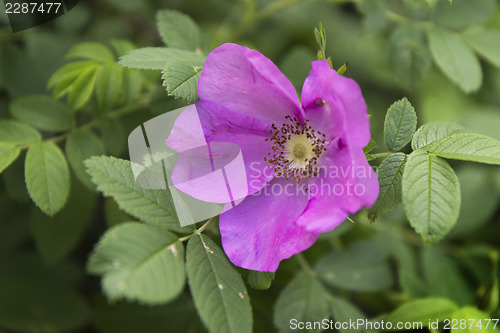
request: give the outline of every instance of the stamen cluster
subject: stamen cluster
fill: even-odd
[[[275,176],[284,176],[287,180],[294,179],[297,183],[312,176],[317,176],[319,171],[318,161],[322,153],[327,150],[327,143],[326,134],[315,130],[309,125],[309,120],[305,119],[305,123],[301,123],[296,117],[286,116],[286,122],[281,124],[279,128],[274,124],[271,125],[271,130],[269,130],[270,137],[264,140],[273,142],[272,151],[268,153],[264,160],[268,163],[268,167],[274,167]],[[333,140],[332,137],[329,141]]]

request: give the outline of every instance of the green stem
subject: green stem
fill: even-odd
[[[202,233],[217,217],[217,216],[211,218],[198,229],[196,230],[192,233],[184,237],[179,238],[179,242],[183,242],[190,239],[191,238],[196,235],[198,235]]]
[[[386,152],[382,153],[372,154],[370,155],[374,158],[373,159],[379,158],[383,158],[389,156],[393,154],[393,152]]]
[[[305,257],[302,253],[299,253],[294,256],[300,265],[304,270],[307,273],[311,276],[314,277],[316,276],[316,272],[314,270],[310,265]]]

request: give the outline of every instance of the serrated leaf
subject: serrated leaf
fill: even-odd
[[[452,169],[446,161],[439,157],[420,149],[413,152],[409,155],[403,176],[402,189],[404,207],[411,226],[421,235],[425,243],[437,242],[445,236],[456,223],[460,209],[461,196],[460,195],[460,188],[457,177]]]
[[[387,112],[384,125],[384,137],[387,149],[390,151],[398,151],[409,143],[415,131],[417,122],[417,117],[414,109],[410,102],[405,97],[390,106]]]
[[[6,143],[0,142],[0,173],[4,170],[12,163],[16,160],[19,155],[20,151],[15,145],[8,143]]]
[[[363,149],[363,151],[365,155],[369,154],[372,150],[378,147],[376,142],[372,139],[371,138],[369,142]]]
[[[266,290],[270,288],[271,284],[275,277],[275,272],[271,272],[250,271],[248,275],[248,283],[253,289],[260,290]]]
[[[464,38],[469,45],[478,53],[494,65],[500,68],[500,30],[471,30],[463,34]]]
[[[201,318],[211,333],[239,333],[252,332],[253,321],[252,310],[245,286],[239,274],[229,262],[221,249],[210,239],[202,234],[194,236],[190,239],[187,246],[186,265],[188,281],[195,305]]]
[[[197,83],[201,73],[203,62],[198,62],[186,60],[173,60],[167,62],[162,72],[162,76],[163,84],[166,88],[169,95],[184,99],[189,102],[193,102],[198,99],[197,88]]]
[[[453,322],[458,322],[460,326],[461,321],[466,320],[466,328],[460,327],[460,333],[493,333],[498,332],[498,322],[491,321],[491,315],[488,314],[472,306],[467,306],[457,310],[451,315],[449,319]]]
[[[432,295],[449,299],[460,305],[464,305],[472,303],[474,299],[474,294],[472,289],[468,284],[462,272],[457,265],[457,262],[443,253],[437,247],[425,248],[422,256],[423,262],[423,272]]]
[[[28,150],[25,162],[25,179],[29,195],[38,207],[45,213],[50,216],[55,215],[65,204],[69,194],[70,183],[68,166],[65,157],[59,148],[52,142],[47,141],[41,143],[33,144]]]
[[[396,153],[386,158],[379,166],[377,170],[377,175],[379,182],[380,189],[378,198],[374,205],[368,210],[368,217],[372,222],[379,217],[395,209],[401,201],[402,195],[401,185],[402,177],[407,157],[405,153]]]
[[[67,205],[55,216],[51,218],[43,214],[37,210],[33,211],[30,217],[30,229],[32,238],[41,257],[46,263],[51,265],[66,259],[79,243],[82,239],[88,226],[92,222],[95,211],[96,194],[86,190],[80,183],[72,184],[71,193],[69,197]]]
[[[200,32],[198,27],[194,21],[190,17],[175,10],[162,10],[157,12],[156,19],[158,30],[163,41],[168,47],[195,51],[200,45]]]
[[[82,71],[79,74],[75,81],[71,85],[69,89],[68,100],[68,107],[73,110],[78,109],[84,105],[90,98],[95,85],[96,78],[98,67],[97,63],[96,65],[87,67]]]
[[[108,230],[100,240],[89,258],[87,269],[91,274],[102,275],[102,287],[108,298],[113,301],[121,299],[152,305],[170,302],[178,296],[184,288],[185,282],[184,259],[184,247],[176,236],[162,228],[138,223],[131,222],[122,224]]]
[[[125,67],[143,69],[162,70],[168,61],[173,60],[187,60],[204,61],[204,57],[194,52],[172,48],[158,47],[148,47],[134,50],[121,57],[119,61],[120,65]]]
[[[336,297],[330,301],[331,313],[334,321],[344,323],[356,322],[358,320],[366,320],[366,316],[355,306],[346,300]],[[352,329],[348,325],[347,328],[341,327],[338,331],[341,333],[363,333],[368,331],[363,328]]]
[[[118,65],[113,63],[100,66],[97,72],[96,83],[96,91],[98,103],[100,111],[105,111],[109,109],[116,104],[119,98],[120,94],[122,90],[123,78],[123,68]]]
[[[41,141],[41,137],[40,133],[31,127],[17,121],[9,120],[0,120],[0,142],[11,143],[17,145],[22,145],[29,144]]]
[[[293,318],[299,322],[309,322],[320,321],[329,317],[329,306],[326,292],[320,282],[304,272],[299,272],[280,294],[274,306],[274,323],[280,332],[294,332],[291,322]],[[318,332],[322,330],[306,330],[309,332]]]
[[[464,127],[456,123],[444,121],[435,121],[426,124],[420,127],[416,132],[413,137],[411,146],[413,150],[416,150],[424,147],[434,142],[454,133],[458,133],[466,131]]]
[[[443,72],[451,81],[460,86],[461,89],[467,93],[476,91],[480,88],[482,81],[482,70],[478,59],[469,46],[460,38],[456,36],[451,32],[437,28],[427,30],[429,41],[430,49],[436,63]]]
[[[67,53],[65,57],[67,59],[76,59],[80,58],[92,60],[105,63],[106,62],[116,62],[113,54],[109,48],[99,43],[93,42],[83,42],[85,43],[80,43],[72,47]]]
[[[13,100],[10,105],[10,112],[14,118],[20,121],[42,130],[51,131],[65,131],[71,129],[74,124],[74,120],[70,112],[64,105],[48,96],[44,95],[30,95]]]
[[[412,88],[417,82],[421,80],[428,71],[432,63],[432,58],[424,39],[424,34],[422,30],[414,24],[401,24],[396,27],[393,32],[390,39],[390,52],[391,62],[395,67],[397,76],[400,82],[407,88]]]
[[[181,227],[177,218],[175,212],[170,194],[167,190],[153,190],[142,188],[136,184],[132,171],[132,167],[130,161],[123,160],[112,157],[100,156],[102,157],[92,157],[84,162],[88,172],[92,178],[92,182],[97,185],[97,189],[103,193],[105,197],[113,197],[120,207],[122,209],[129,214],[147,223],[163,226],[175,232],[188,232],[193,229],[189,227]],[[148,179],[142,179],[145,183]]]
[[[78,179],[91,190],[95,190],[95,186],[92,183],[88,174],[86,173],[83,161],[93,156],[104,155],[104,148],[102,143],[94,133],[89,131],[75,131],[70,134],[66,140],[65,151],[69,162]]]
[[[426,298],[408,302],[399,307],[392,313],[387,316],[386,321],[395,324],[398,322],[421,322],[425,328],[429,322],[441,321],[450,317],[459,307],[449,299],[435,297],[437,298]]]
[[[500,165],[500,141],[494,139],[480,134],[472,133],[453,133],[423,148],[428,152],[444,158],[462,160],[490,164]]]
[[[347,251],[339,252],[331,252],[319,260],[316,266],[316,270],[320,278],[327,283],[339,288],[357,291],[373,292],[387,289],[391,287],[392,283],[392,277],[388,261],[385,253],[374,242],[358,242],[350,246]]]

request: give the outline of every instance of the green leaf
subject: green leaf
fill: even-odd
[[[178,98],[182,98],[189,102],[193,102],[198,99],[197,88],[197,83],[201,73],[203,62],[196,62],[188,60],[173,60],[167,62],[162,72],[163,86],[165,86],[169,95]]]
[[[65,131],[71,129],[74,124],[73,118],[70,112],[64,105],[48,96],[44,95],[32,95],[30,96],[22,97],[14,100],[10,105],[10,112],[15,119],[42,130],[59,132],[57,131]]]
[[[112,157],[100,156],[102,157],[92,157],[84,162],[88,172],[92,178],[92,182],[97,185],[97,189],[102,192],[107,197],[113,197],[123,211],[147,223],[163,226],[175,232],[188,232],[193,229],[190,227],[181,227],[175,213],[170,194],[168,190],[152,190],[143,188],[137,185],[134,178],[130,161],[123,160]]]
[[[466,42],[478,53],[495,66],[500,67],[500,30],[470,30],[463,35]]]
[[[467,306],[457,310],[452,314],[450,318],[453,322],[458,321],[461,333],[493,333],[498,332],[498,325],[499,324],[495,325],[495,321],[490,321],[492,316],[488,314],[483,312],[472,306]],[[465,319],[465,328],[460,326]],[[488,327],[485,326],[489,323]],[[495,330],[495,326],[497,327]]]
[[[495,0],[484,0],[466,1],[462,0],[460,1],[456,1],[451,5],[444,1],[438,1],[432,13],[432,20],[440,25],[453,29],[461,29],[470,26],[481,25],[487,22],[493,18],[495,14],[497,5]]]
[[[29,195],[38,207],[45,213],[50,216],[55,215],[65,204],[69,194],[70,183],[68,166],[65,157],[59,148],[52,142],[48,141],[32,145],[27,152],[25,163],[25,179]]]
[[[386,322],[391,322],[395,326],[397,322],[421,322],[425,328],[429,322],[441,321],[445,319],[449,319],[452,314],[458,309],[458,306],[450,300],[443,298],[426,298],[424,299],[420,299],[408,302],[398,308],[386,318]]]
[[[95,84],[98,67],[98,64],[93,66],[89,66],[79,73],[78,76],[69,89],[68,100],[68,104],[69,108],[73,110],[81,108],[90,98]]]
[[[136,99],[139,95],[141,91],[143,79],[141,74],[139,70],[127,68],[123,75],[123,94],[126,102],[130,103]]]
[[[384,125],[384,137],[386,146],[389,151],[398,151],[405,147],[411,140],[416,128],[417,122],[417,117],[414,109],[410,102],[405,97],[391,105],[387,112]]]
[[[10,120],[0,120],[0,142],[11,143],[17,145],[24,145],[33,143],[41,141],[41,134],[31,127],[22,123],[16,121]]]
[[[471,288],[467,283],[467,281],[454,260],[443,253],[438,248],[432,247],[423,250],[423,271],[432,295],[446,298],[451,300],[460,305],[464,305],[472,303],[474,299],[474,294]]]
[[[108,230],[101,239],[90,256],[87,267],[89,273],[102,276],[102,287],[108,298],[113,301],[121,299],[152,305],[170,302],[178,296],[184,288],[185,282],[184,259],[184,247],[175,235],[160,227],[131,222],[122,224]]]
[[[80,58],[92,60],[103,63],[110,62],[115,62],[115,58],[113,54],[109,48],[99,43],[93,42],[83,42],[85,43],[80,43],[72,47],[67,53],[65,57],[67,59],[76,59]]]
[[[425,36],[422,30],[414,24],[399,24],[394,30],[390,39],[390,53],[391,63],[395,68],[398,79],[405,87],[410,89],[414,87],[417,82],[421,80],[428,71],[432,63],[432,58],[425,41]]]
[[[195,51],[200,45],[200,32],[198,27],[194,21],[188,16],[174,10],[162,10],[157,12],[156,19],[158,30],[163,41],[168,47]]]
[[[333,318],[334,322],[346,323],[355,322],[360,319],[365,321],[366,316],[356,307],[352,304],[346,300],[340,298],[334,297],[330,302],[331,311]],[[363,333],[368,331],[364,329],[360,329],[340,328],[338,331],[341,333]]]
[[[319,281],[304,272],[299,272],[280,294],[274,306],[274,320],[275,326],[279,328],[279,332],[293,332],[293,318],[299,322],[309,322],[320,321],[329,317],[329,305],[326,296],[326,292]],[[320,332],[321,330],[308,329],[307,332]]]
[[[385,290],[392,286],[392,276],[386,255],[374,242],[357,242],[350,246],[347,251],[339,252],[331,252],[319,260],[316,266],[316,269],[320,278],[332,286],[349,290],[371,292]]]
[[[4,170],[12,163],[16,160],[20,153],[20,150],[14,145],[13,144],[0,142],[0,173]]]
[[[86,173],[83,161],[93,156],[104,155],[104,148],[101,141],[99,139],[93,132],[84,130],[82,131],[76,131],[71,133],[66,140],[65,150],[69,163],[78,179],[91,190],[95,190],[95,187],[92,183],[88,174]]]
[[[118,65],[114,63],[113,63],[100,66],[97,72],[96,85],[96,90],[98,103],[100,111],[105,111],[109,109],[116,104],[120,96],[122,90],[123,78],[123,68]]]
[[[260,290],[266,290],[270,288],[271,284],[275,277],[275,273],[267,272],[254,271],[250,271],[248,277],[248,283],[253,289]]]
[[[435,121],[426,124],[420,127],[416,132],[413,137],[412,144],[412,149],[415,150],[422,148],[434,142],[454,133],[458,133],[466,131],[464,127],[458,124],[452,122],[442,121]]]
[[[97,198],[95,194],[87,190],[80,184],[77,183],[72,185],[71,193],[66,206],[54,217],[50,218],[37,210],[34,210],[30,218],[30,226],[31,234],[37,249],[44,262],[51,265],[66,259],[79,243],[82,239],[88,226],[93,219],[95,211],[95,206]]]
[[[373,222],[379,217],[395,209],[400,204],[402,196],[401,191],[401,185],[402,177],[407,157],[405,153],[396,153],[386,158],[380,165],[377,170],[377,175],[379,182],[380,189],[378,198],[374,205],[368,210],[368,218]]]
[[[500,165],[500,141],[494,139],[480,134],[472,133],[453,133],[423,148],[430,153],[442,157],[450,159],[455,159],[482,163]]]
[[[406,213],[410,223],[417,233],[421,235],[425,243],[437,242],[445,236],[456,223],[460,209],[461,196],[460,195],[460,188],[457,177],[452,169],[446,161],[437,156],[430,154],[420,148],[409,155],[403,176],[402,188],[403,190],[403,202]]]
[[[204,61],[204,57],[194,52],[172,48],[158,47],[148,47],[134,50],[121,57],[119,61],[119,64],[125,67],[142,69],[161,70],[164,68],[168,61],[173,60],[187,60]]]
[[[467,93],[476,91],[480,88],[482,80],[482,70],[478,59],[468,45],[461,39],[450,32],[439,28],[435,28],[427,30],[431,52],[437,65],[448,77],[451,81],[460,86],[461,89]]]
[[[189,285],[194,302],[200,316],[210,332],[219,333],[236,332],[240,333],[252,332],[253,321],[250,301],[245,286],[239,274],[229,262],[221,249],[210,239],[202,234],[194,236],[190,239],[187,246],[186,265]]]
[[[369,154],[372,150],[378,147],[376,142],[372,139],[371,138],[369,142],[363,149],[363,151],[365,155]]]
[[[65,65],[56,71],[49,79],[47,84],[47,88],[50,89],[54,88],[53,93],[54,98],[57,98],[63,95],[70,89],[71,85],[77,78],[84,69],[95,66],[95,63],[91,61],[78,61],[80,62],[75,62]]]

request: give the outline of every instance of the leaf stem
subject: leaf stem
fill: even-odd
[[[316,276],[316,273],[309,263],[305,257],[302,253],[299,253],[294,256],[300,265],[304,270],[307,273],[311,276],[314,277]]]
[[[183,242],[190,239],[191,238],[196,235],[198,235],[202,233],[218,216],[216,216],[211,218],[199,228],[197,229],[192,233],[184,237],[179,238],[179,240],[177,241]]]
[[[393,154],[393,152],[385,152],[383,153],[371,154],[371,157],[374,159],[379,158],[383,158],[389,156]]]

